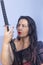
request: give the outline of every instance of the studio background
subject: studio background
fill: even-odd
[[[5,6],[8,19],[9,25],[10,27],[14,26],[14,35],[15,39],[17,35],[16,26],[17,22],[19,17],[23,15],[24,16],[28,16],[32,17],[35,21],[37,28],[37,33],[39,42],[40,40],[43,41],[43,0],[4,0],[4,2]],[[4,21],[2,12],[1,8],[1,4],[0,7],[0,53],[1,55],[2,45],[4,33]],[[0,64],[1,65],[1,62]]]

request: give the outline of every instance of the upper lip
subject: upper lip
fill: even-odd
[[[20,31],[17,33],[22,33]]]

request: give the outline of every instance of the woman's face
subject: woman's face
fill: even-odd
[[[18,36],[21,37],[26,37],[27,36],[29,31],[28,22],[26,19],[21,19],[18,24],[17,28]]]

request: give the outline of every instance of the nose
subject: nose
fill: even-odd
[[[19,32],[20,31],[22,30],[22,26],[21,24],[18,28]]]

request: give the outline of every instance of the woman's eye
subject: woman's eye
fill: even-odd
[[[26,25],[22,25],[22,27],[28,27]]]
[[[16,25],[19,27],[20,25],[21,24]]]
[[[23,25],[19,24],[16,26],[21,27],[19,26],[26,27],[28,26],[21,24]]]

